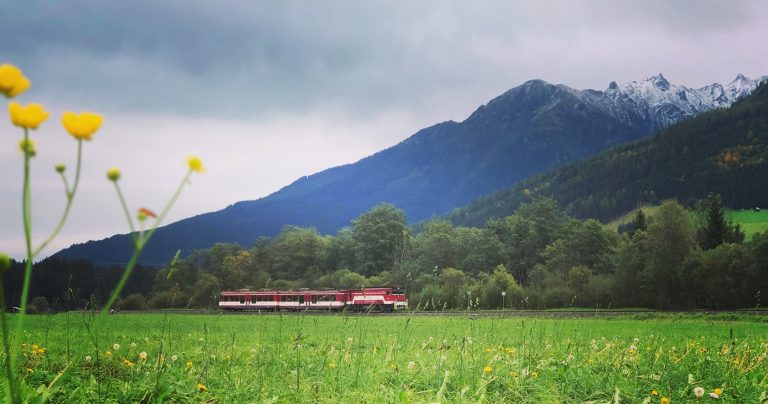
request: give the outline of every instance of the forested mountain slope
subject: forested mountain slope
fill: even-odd
[[[285,225],[314,226],[322,233],[333,233],[378,203],[389,202],[404,210],[411,222],[446,213],[479,197],[510,186],[523,179],[546,170],[586,158],[610,146],[645,136],[666,125],[711,109],[725,106],[753,89],[757,82],[740,75],[727,86],[715,84],[697,90],[671,84],[661,74],[621,86],[611,83],[606,91],[580,90],[535,79],[510,90],[481,107],[462,123],[449,121],[421,130],[401,143],[352,164],[333,168],[300,179],[269,196],[257,200],[240,202],[218,211],[182,220],[159,229],[141,257],[142,263],[161,264],[167,262],[178,249],[185,254],[195,249],[206,248],[218,242],[233,242],[250,246],[259,236],[275,236]],[[126,234],[70,246],[55,255],[62,258],[84,258],[99,263],[126,262],[131,252],[130,236]]]
[[[730,108],[711,111],[663,130],[651,138],[637,141],[612,148],[586,160],[558,168],[522,182],[509,189],[479,199],[466,207],[453,212],[448,216],[454,223],[466,225],[480,225],[490,218],[510,215],[520,203],[537,196],[549,196],[556,200],[568,213],[582,218],[593,217],[608,221],[644,203],[655,203],[666,198],[675,198],[687,204],[710,193],[720,193],[726,206],[740,208],[768,205],[768,84],[763,84],[750,96],[734,104]]]

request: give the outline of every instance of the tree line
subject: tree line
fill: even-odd
[[[523,205],[511,216],[490,220],[482,227],[461,227],[439,218],[417,226],[417,232],[407,225],[405,213],[391,204],[379,204],[334,235],[321,235],[313,228],[287,226],[274,238],[259,238],[250,248],[235,244],[221,244],[177,258],[163,269],[137,268],[119,306],[125,309],[215,307],[220,290],[253,289],[296,290],[300,288],[358,288],[366,286],[393,286],[406,288],[411,308],[422,310],[444,310],[474,308],[504,308],[532,309],[563,307],[643,307],[659,309],[716,309],[761,307],[761,298],[768,290],[768,234],[758,234],[746,242],[740,228],[724,219],[720,195],[711,195],[697,203],[694,209],[687,209],[675,200],[664,201],[651,219],[640,209],[633,222],[619,228],[621,233],[607,229],[594,219],[581,220],[565,215],[552,199],[541,198]],[[62,309],[100,304],[116,281],[120,267],[99,268],[86,261],[64,261],[52,259],[36,263],[32,289],[37,305]],[[17,263],[9,274],[9,293],[20,280],[21,263]]]

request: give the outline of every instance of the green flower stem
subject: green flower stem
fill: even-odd
[[[3,348],[6,359],[4,362],[4,368],[7,379],[7,390],[4,397],[6,402],[15,402],[17,397],[15,395],[16,390],[13,368],[11,361],[11,347],[9,339],[9,334],[8,321],[6,311],[7,310],[5,293],[6,285],[5,286],[6,273],[0,272],[0,315],[2,324],[3,344]]]
[[[13,335],[10,338],[10,353],[7,359],[11,373],[14,373],[17,350],[17,341],[23,329],[25,319],[31,278],[33,254],[31,236],[31,202],[30,179],[30,162],[31,156],[28,150],[24,149],[24,163],[22,201],[22,217],[25,236],[26,249],[27,253],[20,305],[20,312],[16,322]],[[29,132],[27,128],[24,129],[24,143],[29,142]],[[15,377],[9,378],[9,387],[15,384]],[[11,400],[16,402],[15,398],[11,392]],[[4,343],[6,337],[4,327]]]
[[[124,197],[122,192],[117,181],[113,181],[114,185],[120,201],[122,208],[128,222],[130,228],[130,232],[134,246],[134,250],[138,248],[138,241],[135,234],[135,227],[131,215]]]
[[[63,183],[65,187],[65,191],[68,196],[69,192],[69,184],[67,179],[64,173],[59,173],[59,174],[62,179]]]
[[[62,176],[65,182],[67,202],[63,213],[57,226],[48,238],[33,252],[32,256],[37,256],[59,233],[65,223],[73,203],[74,197],[78,187],[80,177],[81,169],[82,146],[83,142],[81,139],[78,139],[77,163],[75,177],[72,189],[69,191],[66,178]]]
[[[185,185],[188,183],[193,172],[190,168],[188,171],[169,202],[164,209],[160,214],[150,230],[149,231],[146,236],[144,243],[146,243],[156,230],[178,198],[182,191]]]
[[[143,234],[143,236],[135,240],[135,249],[116,287],[111,294],[109,299],[103,308],[93,327],[95,336],[98,331],[98,326],[101,320],[110,310],[116,301],[130,276],[137,262],[139,255],[171,208],[175,203],[180,195],[184,187],[188,182],[193,170],[188,171],[169,201],[149,231]],[[115,182],[126,215],[128,211],[124,199]],[[128,215],[129,223],[131,223],[130,215]]]

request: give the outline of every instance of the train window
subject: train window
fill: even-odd
[[[331,299],[330,300],[334,302],[336,301],[336,295],[331,295]]]
[[[318,296],[314,295],[312,295],[311,302],[313,304],[317,303],[318,301]]]
[[[245,297],[246,296],[242,295],[240,297],[240,303],[243,304],[245,303]]]

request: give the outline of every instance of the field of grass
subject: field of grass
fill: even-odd
[[[644,206],[634,209],[630,211],[608,223],[603,226],[606,228],[617,232],[619,226],[623,224],[629,223],[633,221],[636,215],[638,210],[642,209],[646,217],[653,217],[660,207],[657,205],[644,205]]]
[[[21,370],[25,395],[32,396],[48,389],[53,402],[137,402],[142,401],[205,402],[536,402],[659,402],[665,396],[673,402],[695,402],[694,388],[701,387],[707,392],[701,401],[712,401],[708,394],[721,388],[720,401],[761,403],[768,395],[768,319],[762,316],[663,316],[641,313],[632,318],[543,319],[539,318],[399,317],[269,315],[195,315],[121,314],[107,317],[97,351],[84,325],[88,321],[81,313],[30,317],[28,331],[24,334]]]
[[[768,228],[768,210],[762,210],[759,212],[755,212],[749,208],[745,210],[726,210],[725,218],[735,223],[740,224],[747,240],[750,240],[754,234],[765,232]]]
[[[768,228],[768,209],[761,210],[760,212],[755,212],[751,209],[736,210],[732,209],[725,209],[725,218],[736,224],[740,224],[742,231],[744,231],[746,240],[751,240],[753,234],[765,232]],[[604,225],[605,228],[616,231],[620,225],[631,222],[640,208],[637,208]],[[650,205],[641,206],[647,217],[653,217],[659,206]]]

